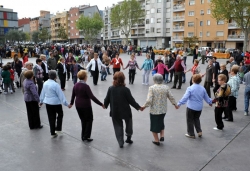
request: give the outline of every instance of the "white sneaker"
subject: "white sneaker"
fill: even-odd
[[[185,134],[186,137],[190,138],[195,139],[195,136],[190,136],[189,134]]]
[[[56,133],[53,135],[51,135],[51,138],[54,138],[58,136],[58,134]]]
[[[10,90],[10,93],[13,94],[13,92],[14,91]]]
[[[64,133],[61,131],[55,131],[56,134],[61,135]]]
[[[7,92],[4,92],[4,95],[7,95]]]
[[[248,112],[244,112],[244,115],[247,116],[248,116]]]
[[[150,85],[146,83],[145,85],[147,86]]]
[[[142,85],[145,85],[145,83],[142,83]]]
[[[215,127],[213,129],[218,131],[222,131],[222,129],[217,129],[219,128]]]

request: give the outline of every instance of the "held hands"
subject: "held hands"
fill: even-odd
[[[142,111],[147,107],[142,107],[138,110]]]
[[[105,104],[102,104],[102,108],[105,109],[107,108],[103,105]]]
[[[44,103],[39,103],[40,108],[43,104]]]
[[[177,105],[175,105],[175,108],[177,109],[181,108]]]
[[[212,107],[212,104],[209,104],[210,107]]]
[[[68,105],[69,110],[72,106],[73,105]]]

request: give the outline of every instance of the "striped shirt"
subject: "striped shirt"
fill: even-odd
[[[125,69],[129,67],[130,70],[135,70],[137,66],[138,69],[139,67],[137,63],[136,60],[131,61],[133,60],[129,60],[127,65]]]

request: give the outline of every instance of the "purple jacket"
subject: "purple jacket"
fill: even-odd
[[[37,88],[33,81],[34,80],[26,79],[25,79],[23,83],[24,91],[24,101],[28,102],[32,101],[36,101],[39,102],[39,96],[37,90]]]

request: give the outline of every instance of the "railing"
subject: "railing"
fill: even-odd
[[[138,37],[145,36],[145,34],[141,33],[139,34],[131,34],[131,37]]]
[[[240,27],[236,24],[238,23],[228,23],[228,28],[237,28]]]
[[[174,16],[173,19],[173,21],[178,20],[184,20],[185,18],[185,16]]]
[[[243,35],[228,35],[228,39],[244,39],[246,37]]]
[[[184,26],[176,26],[178,27],[173,27],[173,31],[180,31],[184,30]]]
[[[121,37],[120,36],[120,35],[112,35],[111,38]]]
[[[185,5],[174,5],[173,7],[173,11],[180,11],[185,10]]]
[[[183,40],[183,36],[175,36],[171,38],[173,39],[171,40]]]

